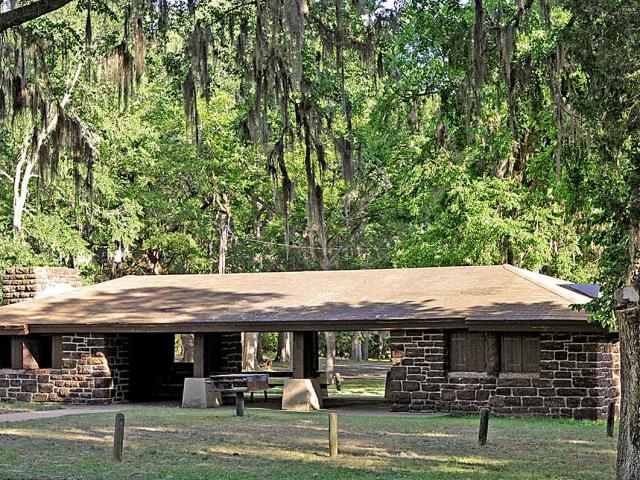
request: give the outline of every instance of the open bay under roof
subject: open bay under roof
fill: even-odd
[[[573,310],[570,305],[586,303],[591,299],[580,286],[507,265],[378,270],[324,271],[230,274],[142,276],[129,276],[73,290],[46,298],[40,298],[0,308],[0,334],[86,332],[129,332],[298,331],[367,330],[426,328],[468,328],[472,330],[507,330],[530,331],[565,330],[599,330],[599,326],[587,323],[585,313]]]

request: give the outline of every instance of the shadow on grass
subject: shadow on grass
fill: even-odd
[[[611,477],[615,452],[611,443],[599,436],[599,425],[578,425],[562,423],[500,420],[493,423],[490,432],[490,444],[484,448],[475,444],[475,418],[339,417],[340,456],[335,459],[328,457],[326,416],[322,415],[248,411],[246,418],[236,419],[229,410],[215,412],[183,411],[178,409],[126,408],[125,462],[117,465],[110,461],[113,415],[81,416],[14,424],[0,432],[0,478],[72,478],[95,479],[129,478],[222,479],[250,478],[263,479],[442,479],[447,480],[493,478],[533,479],[542,478],[591,479]]]

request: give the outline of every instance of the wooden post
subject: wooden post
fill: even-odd
[[[500,369],[499,340],[499,335],[491,333],[487,333],[485,338],[486,350],[486,371],[488,375],[493,376],[498,376]]]
[[[25,337],[17,336],[11,339],[11,368],[16,370],[23,369],[24,345],[23,338]]]
[[[52,337],[52,369],[63,369],[63,363],[62,359],[63,355],[62,336],[57,335]]]
[[[616,400],[611,400],[608,405],[607,420],[607,428],[606,426],[607,437],[614,437],[614,426],[615,418]]]
[[[302,379],[306,378],[305,365],[305,337],[304,332],[293,332],[293,344],[291,360],[292,368],[292,377],[295,379]]]
[[[196,333],[194,336],[194,349],[193,378],[204,378],[205,374],[205,339],[204,334],[200,333]]]
[[[243,417],[245,412],[244,397],[244,392],[236,392],[236,416],[239,417]]]
[[[125,417],[123,413],[117,413],[115,419],[114,445],[113,450],[113,460],[118,462],[122,462],[123,450],[124,433],[125,425]]]
[[[490,412],[488,408],[482,408],[480,411],[480,420],[478,440],[478,444],[482,446],[487,444],[487,440],[488,429],[489,419],[489,414]]]
[[[305,378],[314,378],[318,376],[319,366],[319,337],[318,332],[305,332]]]
[[[333,413],[329,413],[329,437],[330,457],[338,457],[338,434],[337,417],[337,413],[331,412]]]

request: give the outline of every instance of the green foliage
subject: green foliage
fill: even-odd
[[[601,9],[599,2],[568,0],[553,3],[548,18],[544,2],[533,2],[508,35],[519,13],[515,3],[486,0],[482,58],[473,56],[474,1],[407,2],[391,14],[380,9],[371,25],[353,4],[343,10],[350,40],[361,47],[374,29],[373,57],[345,49],[341,70],[320,37],[321,24],[309,21],[301,61],[308,92],[293,91],[284,106],[264,97],[269,145],[250,143],[247,130],[256,98],[246,67],[255,50],[250,35],[240,52],[241,26],[234,22],[244,16],[248,33],[257,27],[255,6],[231,1],[198,5],[194,14],[172,2],[168,25],[159,25],[149,10],[142,13],[146,37],[145,70],[140,84],[133,87],[126,109],[119,99],[117,81],[99,58],[110,56],[121,41],[124,16],[119,4],[94,4],[93,44],[84,46],[84,2],[31,23],[29,30],[41,41],[56,94],[63,92],[69,69],[81,60],[87,65],[71,99],[72,110],[97,137],[99,154],[93,166],[93,196],[74,190],[76,163],[71,155],[61,156],[56,177],[32,183],[23,237],[14,240],[6,219],[0,232],[0,261],[4,264],[70,264],[90,258],[85,272],[97,281],[112,276],[116,251],[123,254],[120,273],[167,273],[218,272],[220,249],[225,250],[227,272],[310,269],[321,267],[309,218],[309,178],[302,127],[286,131],[283,157],[292,185],[290,203],[283,202],[281,178],[271,147],[285,120],[299,117],[303,97],[312,103],[322,127],[313,147],[313,173],[321,189],[328,262],[330,268],[372,268],[509,263],[575,281],[600,281],[606,294],[592,309],[601,321],[610,321],[612,293],[624,281],[628,265],[628,230],[638,210],[632,198],[638,187],[637,109],[639,92],[637,56],[636,18],[614,1]],[[212,81],[209,96],[199,86],[194,98],[199,118],[186,124],[183,84],[193,61],[189,48],[195,18],[211,27],[214,43],[207,59]],[[29,122],[22,117],[0,127],[0,153],[7,161],[0,184],[1,218],[10,217],[13,191],[11,181],[21,135]],[[345,181],[335,138],[353,136],[354,184]],[[332,8],[323,20],[325,28],[333,28],[337,18]],[[351,339],[338,337],[338,350],[348,352]],[[473,75],[478,61],[482,68],[481,83]],[[228,243],[221,248],[222,232],[228,228]],[[275,338],[264,337],[268,349],[274,348]],[[319,144],[324,145],[324,164],[318,156]],[[351,129],[343,109],[350,107]]]
[[[85,258],[90,255],[86,242],[82,237],[81,233],[77,229],[65,222],[61,218],[54,216],[40,213],[29,218],[25,225],[25,228],[30,245],[43,257],[50,259],[57,264],[66,265],[74,264],[74,260]]]
[[[395,262],[399,266],[414,266],[487,265],[508,263],[536,271],[542,270],[575,281],[586,281],[588,277],[584,272],[574,270],[580,254],[579,239],[575,229],[567,228],[566,221],[567,216],[562,205],[552,201],[552,194],[542,197],[535,192],[529,192],[512,179],[501,179],[493,177],[470,178],[458,168],[453,168],[449,171],[437,172],[435,177],[427,180],[432,189],[416,197],[415,209],[424,220],[415,231],[410,232],[398,251]]]

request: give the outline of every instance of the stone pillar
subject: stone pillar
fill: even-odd
[[[293,374],[293,378],[311,378],[316,376],[319,367],[318,348],[318,332],[293,332],[293,339],[292,366]]]
[[[109,334],[69,334],[61,337],[62,361],[61,368],[29,370],[23,369],[18,370],[10,369],[0,370],[0,400],[16,400],[30,402],[60,402],[86,404],[122,402],[126,400],[129,386],[128,357],[128,339],[127,335]]]
[[[206,377],[212,374],[237,373],[242,372],[242,342],[240,333],[219,333],[197,333],[194,337],[194,378],[201,378]]]
[[[286,379],[283,392],[282,405],[282,410],[306,411],[321,409],[321,405],[317,382],[314,383],[313,377],[317,376],[318,364],[318,336],[317,332],[293,332],[293,345],[291,361],[293,374],[291,379]]]

